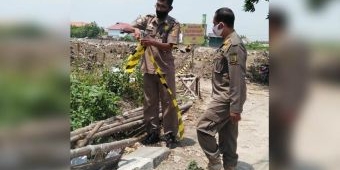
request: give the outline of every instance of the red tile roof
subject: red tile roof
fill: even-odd
[[[127,23],[121,23],[120,22],[116,23],[116,24],[111,26],[106,29],[110,30],[121,30],[125,28],[131,28],[131,25]]]

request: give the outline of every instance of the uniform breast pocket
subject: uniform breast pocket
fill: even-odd
[[[226,58],[221,55],[217,57],[214,60],[214,72],[216,73],[223,74],[228,73],[228,63]]]

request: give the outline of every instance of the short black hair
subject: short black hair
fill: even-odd
[[[233,28],[234,28],[234,24],[235,18],[234,14],[232,10],[226,7],[218,9],[215,13],[215,18],[214,18],[216,22],[221,22],[225,23],[228,27]]]
[[[166,3],[170,6],[172,6],[173,2],[173,0],[157,0],[159,1],[163,1],[161,2],[166,1],[168,2]]]

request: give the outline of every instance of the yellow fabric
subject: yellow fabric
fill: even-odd
[[[173,97],[173,93],[172,92],[168,86],[163,74],[160,68],[155,61],[154,57],[151,52],[149,48],[147,51],[149,56],[151,56],[151,61],[155,68],[157,74],[160,78],[160,81],[164,86],[172,98],[172,102],[175,107],[177,111],[178,121],[179,125],[178,130],[178,135],[180,139],[183,139],[184,131],[184,124],[182,120],[182,114],[180,109],[179,108],[176,98]],[[125,71],[128,73],[133,73],[135,70],[136,65],[138,64],[141,57],[144,53],[145,52],[145,48],[140,44],[138,44],[135,52],[128,57],[128,60],[126,65],[125,66]]]

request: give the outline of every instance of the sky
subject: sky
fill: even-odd
[[[88,22],[95,21],[101,26],[105,28],[118,22],[125,22],[130,23],[140,15],[152,14],[156,12],[154,6],[157,0],[28,0],[9,0],[0,5],[0,26],[2,21],[28,21],[30,20],[41,21],[47,26],[57,29],[63,29],[69,32],[69,25],[70,21],[81,21]],[[269,2],[262,0],[256,5],[256,11],[252,13],[243,11],[243,0],[174,0],[174,9],[169,14],[182,23],[202,23],[202,14],[207,14],[208,32],[211,32],[213,15],[218,8],[223,7],[230,7],[234,12],[236,17],[235,24],[235,28],[238,34],[247,36],[251,41],[262,40],[268,40],[268,20],[265,19],[268,13],[269,7]],[[290,28],[292,33],[300,34],[305,37],[320,39],[340,39],[340,5],[340,1],[336,0],[332,1],[322,10],[318,12],[312,12],[306,8],[305,4],[306,0],[270,0],[270,5],[275,5],[286,10],[290,19]]]
[[[222,2],[221,0],[174,0],[173,9],[169,15],[177,19],[181,23],[195,23],[202,24],[202,14],[207,14],[207,23],[208,33],[212,32],[212,22],[215,11],[219,8],[224,7],[228,7],[232,9],[235,15],[235,29],[240,35],[244,35],[253,41],[258,40],[268,40],[268,29],[269,25],[266,19],[269,7],[269,2],[259,2],[256,6],[256,11],[252,13],[243,11],[243,0],[230,0]],[[99,0],[101,1],[93,0],[72,0],[71,3],[70,17],[71,21],[82,21],[87,22],[96,21],[97,24],[105,28],[118,22],[132,23],[139,15],[154,14],[155,10],[154,6],[157,0]]]
[[[303,37],[306,39],[319,40],[325,40],[340,41],[340,0],[330,0],[325,6],[325,7],[318,11],[313,11],[308,8],[306,4],[306,0],[270,0],[270,7],[277,7],[286,12],[288,18],[289,24],[289,30],[292,34]]]

